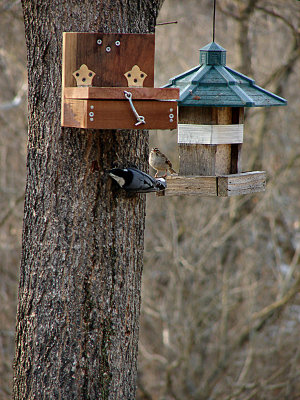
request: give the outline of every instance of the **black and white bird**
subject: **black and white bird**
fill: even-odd
[[[157,192],[166,189],[166,183],[165,179],[161,178],[156,179],[142,171],[138,169],[131,167],[126,168],[115,168],[109,171],[109,175],[118,183],[121,188],[129,192],[136,193],[142,193]]]

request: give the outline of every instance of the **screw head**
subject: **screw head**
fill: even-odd
[[[110,52],[111,51],[111,47],[109,46],[106,47],[106,52]]]
[[[115,41],[115,45],[118,46],[120,46],[120,41]]]
[[[101,45],[102,44],[102,40],[100,39],[98,39],[97,42],[98,45]]]

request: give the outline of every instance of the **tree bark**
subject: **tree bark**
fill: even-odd
[[[138,338],[145,210],[145,195],[128,196],[113,186],[106,172],[116,160],[122,165],[134,164],[143,169],[147,168],[148,132],[82,130],[60,127],[62,33],[66,31],[144,33],[153,32],[162,0],[98,0],[92,1],[68,0],[62,1],[22,0],[28,57],[29,117],[27,177],[23,229],[23,239],[17,319],[14,388],[14,399],[134,399],[136,387]]]

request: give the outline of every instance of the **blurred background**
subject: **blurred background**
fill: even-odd
[[[300,200],[300,2],[296,0],[219,0],[216,16],[216,42],[227,50],[227,65],[255,79],[257,84],[287,99],[288,107],[247,109],[246,114],[243,150],[243,170],[266,170],[268,179],[266,192],[232,198],[186,197],[157,197],[151,194],[147,196],[147,210],[139,356],[138,400],[201,400],[300,399]],[[24,192],[26,179],[27,95],[26,53],[21,5],[19,1],[0,0],[0,330],[0,400],[11,398],[12,363],[14,350],[14,335],[21,242]],[[212,41],[212,22],[213,0],[165,0],[157,22],[178,20],[178,24],[156,26],[156,86],[165,85],[170,78],[199,64],[199,49]],[[159,147],[172,160],[174,168],[178,168],[177,131],[150,131],[150,145]]]

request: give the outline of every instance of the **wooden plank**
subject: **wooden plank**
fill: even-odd
[[[216,145],[183,144],[179,144],[178,148],[179,150],[179,159],[180,163],[179,170],[179,174],[187,176],[191,175],[202,176],[211,175],[215,175],[215,160],[217,148]]]
[[[81,100],[68,99],[64,101],[64,107],[63,109],[61,125],[67,127],[84,128],[87,124],[87,101]]]
[[[238,174],[234,174],[225,176],[218,176],[218,196],[227,197],[236,195],[240,195],[265,191],[266,183],[266,171],[252,171]]]
[[[179,108],[179,122],[183,124],[232,124],[232,107],[201,107],[193,106],[191,107],[183,106]]]
[[[179,108],[179,122],[182,124],[215,124],[216,120],[213,116],[214,107],[199,107],[195,106],[191,107],[181,106]]]
[[[220,144],[243,143],[243,132],[244,124],[212,125],[187,124],[178,124],[178,143],[195,144]]]
[[[179,106],[179,123],[184,124],[210,124],[214,125],[239,124],[243,124],[244,120],[244,107],[200,107],[194,106],[190,107],[184,106]]]
[[[179,174],[182,175],[211,176],[229,174],[231,173],[231,144],[215,145],[185,144],[179,144],[179,160],[180,158]]]
[[[224,197],[254,193],[264,191],[266,184],[266,171],[253,171],[244,173],[219,176],[187,176],[173,175],[167,177],[167,187],[165,191],[158,193],[159,196],[191,195],[206,196],[219,196]]]
[[[144,116],[146,123],[135,126],[137,120],[132,110],[128,101],[123,100],[87,100],[65,99],[65,111],[62,122],[63,126],[94,129],[176,129],[177,125],[177,101],[162,101],[140,100],[133,102],[139,115]]]
[[[69,54],[73,53],[77,46],[77,35],[69,36],[67,37],[66,33],[63,33],[62,54],[62,90],[61,113],[61,122],[63,127],[63,123],[65,112],[68,116],[69,110],[65,111],[65,102],[63,101],[64,97],[64,86],[70,86],[76,84],[74,78],[72,74],[76,69],[76,57],[71,58]]]
[[[165,196],[182,195],[188,195],[211,196],[217,196],[217,178],[209,176],[185,176],[173,175],[167,177],[167,187],[164,193]]]
[[[63,44],[63,87],[77,86],[75,79],[72,75],[82,64],[86,64],[88,68],[96,73],[93,81],[93,85],[99,87],[128,87],[128,82],[124,74],[132,69],[133,65],[138,65],[147,76],[144,81],[143,87],[154,87],[154,58],[155,34],[115,34],[91,33],[65,32]]]
[[[78,35],[73,35],[69,33],[63,32],[62,59],[62,89],[66,86],[76,86],[76,81],[72,74],[77,70],[76,56],[77,42]]]
[[[82,99],[125,99],[124,95],[124,91],[128,91],[132,93],[133,97],[133,100],[137,99],[158,100],[164,100],[179,99],[179,88],[139,88],[117,87],[65,87],[64,92],[65,98]]]
[[[230,107],[213,107],[213,114],[214,124],[232,124],[232,108]]]
[[[231,172],[231,145],[229,144],[220,144],[216,146],[215,167],[215,175],[219,175],[230,174]]]

